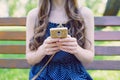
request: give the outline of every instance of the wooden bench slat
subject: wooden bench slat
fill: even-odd
[[[95,17],[95,25],[98,26],[116,26],[120,25],[120,17],[114,16],[105,16],[101,17]],[[26,22],[26,17],[22,17],[20,18],[21,17],[17,18],[13,17],[15,18],[11,17],[8,17],[10,18],[0,18],[0,26],[25,26]]]
[[[95,46],[95,53],[96,55],[107,56],[111,56],[120,55],[120,46]]]
[[[0,68],[14,68],[12,69],[17,68],[25,69],[23,68],[29,68],[30,66],[25,59],[0,59]]]
[[[95,31],[95,40],[101,41],[105,40],[103,41],[120,41],[120,31]]]
[[[4,54],[25,54],[25,45],[0,45],[0,55],[1,53]]]
[[[114,61],[102,60],[104,61],[100,60],[98,61],[93,61],[90,65],[86,66],[87,69],[94,70],[119,70],[120,68],[120,61]],[[30,68],[30,66],[25,59],[0,59],[0,64],[1,62],[0,67],[1,68],[22,68],[20,69]]]
[[[104,16],[102,17],[95,17],[95,25],[98,26],[120,26],[120,17],[114,16]]]
[[[86,66],[86,69],[95,70],[120,70],[120,61],[116,61],[108,60],[101,60],[97,61],[93,61],[90,65]]]
[[[120,55],[120,46],[95,46],[95,54],[98,55],[105,56],[106,55],[111,56],[116,55]],[[0,45],[0,54],[25,54],[25,45]]]
[[[104,41],[102,40],[107,41],[115,41],[119,40],[120,42],[120,31],[95,31],[95,40]],[[26,32],[24,31],[0,31],[0,40],[25,40],[26,38]]]
[[[10,17],[6,18],[0,18],[0,26],[25,26],[26,22],[26,18],[24,17],[17,17],[19,18],[15,17]]]
[[[25,31],[0,31],[0,40],[25,40],[26,36]]]

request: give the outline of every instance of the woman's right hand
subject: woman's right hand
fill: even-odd
[[[59,48],[57,42],[60,40],[57,38],[53,38],[49,37],[46,39],[45,40],[41,46],[41,50],[42,50],[44,55],[50,55],[54,54],[59,51]]]

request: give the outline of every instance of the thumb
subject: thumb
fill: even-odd
[[[71,38],[71,36],[69,35],[66,36],[69,38]]]

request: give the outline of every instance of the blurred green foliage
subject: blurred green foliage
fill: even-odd
[[[4,2],[4,6],[6,6],[5,10],[6,8],[8,11],[8,15],[10,16],[14,16],[12,17],[17,16],[26,16],[29,11],[34,8],[38,6],[38,0],[0,0],[0,2]],[[99,16],[104,12],[105,6],[105,1],[103,0],[82,0],[84,1],[80,0],[83,2],[80,4],[87,6],[88,7],[93,11],[95,15],[99,15]]]
[[[3,4],[5,4],[3,5],[7,7],[2,7],[7,10],[6,13],[8,13],[8,15],[3,15],[6,16],[14,16],[12,17],[16,16],[14,17],[20,16],[18,17],[26,16],[29,11],[34,8],[38,6],[38,1],[40,0],[0,0],[0,3]],[[107,0],[79,0],[79,4],[80,3],[84,6],[86,6],[92,10],[95,16],[102,16],[105,10]],[[4,14],[4,11],[0,10],[0,12],[2,12]],[[0,4],[0,6],[1,8],[2,6]]]
[[[102,16],[103,13],[105,8],[105,2],[104,4],[103,0],[85,0],[84,4],[86,4],[84,5],[91,9],[94,13],[94,15],[99,16],[97,15]]]

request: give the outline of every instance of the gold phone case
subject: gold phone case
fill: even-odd
[[[62,27],[60,28],[51,28],[50,31],[50,36],[53,38],[66,38],[68,34],[68,29],[66,27]]]

